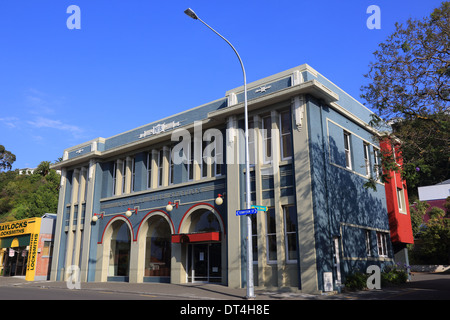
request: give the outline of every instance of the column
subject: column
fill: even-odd
[[[293,145],[293,154],[295,181],[295,194],[297,207],[298,241],[300,277],[299,282],[301,285],[302,292],[309,293],[318,293],[318,279],[315,244],[314,219],[312,196],[311,171],[309,154],[308,135],[307,110],[304,99],[293,99],[292,112],[295,116],[292,133]]]
[[[241,252],[243,239],[240,236],[240,218],[236,216],[236,210],[239,210],[241,205],[239,200],[241,191],[239,185],[239,179],[240,175],[239,168],[239,154],[238,145],[239,137],[236,117],[232,116],[227,119],[226,155],[227,173],[227,191],[225,201],[227,201],[228,215],[228,233],[227,237],[228,243],[228,286],[236,288],[240,288],[242,283],[241,274]]]
[[[78,201],[79,181],[79,177],[80,169],[78,168],[73,171],[72,180],[72,188],[71,201],[69,219],[69,225],[67,235],[66,245],[65,260],[65,266],[64,270],[67,270],[70,265],[72,265],[73,250],[74,240],[74,234],[73,230],[74,226],[73,222],[74,214],[74,206]],[[65,273],[62,277],[63,280],[66,280],[66,276]]]

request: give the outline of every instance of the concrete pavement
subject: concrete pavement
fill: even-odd
[[[293,290],[273,290],[262,288],[255,288],[256,300],[408,300],[412,299],[431,300],[450,300],[450,274],[436,273],[414,273],[411,282],[397,287],[385,288],[378,290],[370,290],[354,292],[345,292],[337,294],[319,295],[312,295]],[[246,289],[237,289],[215,284],[184,284],[140,283],[136,284],[116,282],[89,282],[80,284],[81,291],[132,294],[150,297],[173,300],[245,300]],[[10,286],[17,288],[38,288],[68,290],[66,282],[43,281],[29,282],[19,277],[0,277],[0,287]]]

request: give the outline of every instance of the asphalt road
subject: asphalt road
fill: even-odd
[[[64,282],[27,282],[21,279],[5,278],[0,277],[0,300],[20,301],[28,300],[164,300],[208,301],[215,300],[238,300],[245,301],[245,289],[233,289],[219,285],[208,284],[192,285],[147,284],[111,283],[82,283],[80,290],[68,289]],[[370,290],[354,292],[345,292],[333,295],[309,295],[298,292],[280,292],[263,290],[255,290],[257,301],[320,300],[450,300],[450,274],[436,273],[415,273],[411,282],[397,287],[383,288],[379,290]]]

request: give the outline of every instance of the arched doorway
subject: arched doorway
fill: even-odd
[[[148,228],[146,236],[144,271],[144,281],[170,282],[171,258],[171,239],[172,231],[168,222],[161,214],[154,214],[147,220]]]
[[[128,281],[129,272],[130,266],[130,260],[131,238],[130,230],[128,224],[121,220],[117,220],[112,223],[110,227],[112,231],[110,242],[108,276],[108,280],[119,280]]]
[[[222,272],[224,269],[223,262],[225,261],[224,228],[222,218],[215,208],[211,206],[202,204],[191,208],[184,216],[179,229],[179,234],[173,238],[173,242],[178,242],[184,251],[186,276],[186,282],[216,282],[221,283],[223,279]]]

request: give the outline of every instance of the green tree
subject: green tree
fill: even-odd
[[[402,142],[401,149],[404,161],[403,173],[410,190],[417,186],[437,183],[450,178],[450,167],[449,163],[450,155],[450,2],[443,2],[440,7],[435,9],[430,16],[422,19],[409,19],[404,25],[397,23],[395,32],[379,45],[379,49],[374,54],[375,61],[369,64],[369,72],[365,76],[369,79],[369,83],[361,88],[362,92],[361,96],[376,113],[372,125],[380,125],[387,123],[392,126],[392,136],[398,137]],[[391,160],[383,158],[383,164]]]
[[[411,257],[414,262],[420,264],[450,264],[450,219],[446,218],[446,211],[437,207],[433,207],[428,212],[429,219],[425,224],[422,219],[430,206],[425,202],[420,202],[411,208],[411,214],[415,239],[415,243],[412,247],[411,253]],[[448,197],[444,206],[447,208],[450,201],[450,197]]]
[[[60,177],[55,170],[50,169],[50,163],[44,160],[38,167],[34,174],[18,174],[18,170],[12,171],[0,172],[0,221],[16,220],[41,216],[45,213],[56,212],[57,208],[59,189]]]
[[[3,145],[0,145],[0,171],[3,170],[11,170],[13,162],[15,162],[16,158],[16,156],[9,151],[7,151]]]

